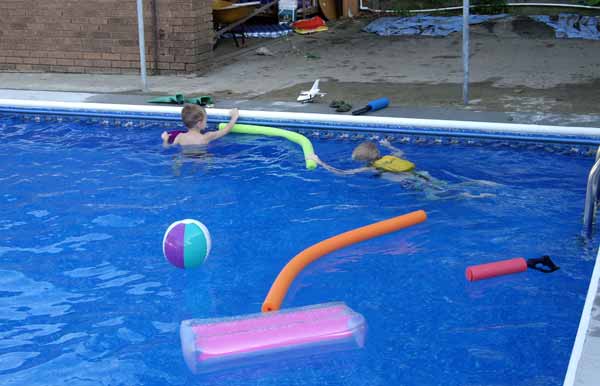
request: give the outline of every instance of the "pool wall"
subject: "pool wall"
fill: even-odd
[[[568,144],[600,145],[600,128],[498,123],[469,121],[419,119],[373,116],[362,116],[241,110],[239,123],[282,126],[304,130],[340,130],[347,131],[446,136],[477,138],[493,138],[509,140],[550,142]],[[0,113],[41,114],[106,118],[180,122],[181,106],[157,106],[67,102],[0,99]],[[594,301],[600,302],[599,286],[600,274],[599,254],[596,259],[576,337],[563,385],[587,384],[600,376],[599,366],[585,362],[584,357],[592,355],[589,345],[600,346],[591,339],[589,334],[590,326],[595,323],[600,326],[600,319],[596,320],[592,317]],[[207,109],[209,123],[214,124],[229,120],[229,110],[221,109]],[[595,347],[595,351],[600,351],[600,347]]]
[[[299,113],[241,110],[238,123],[270,125],[281,125],[291,128],[331,130],[366,131],[401,134],[440,135],[486,138],[494,138],[549,142],[591,144],[600,145],[600,128],[522,124],[493,123],[489,122],[424,119],[372,116],[362,116],[304,113]],[[127,119],[144,119],[174,121],[180,121],[181,106],[159,106],[64,102],[0,99],[0,112],[8,112],[87,116],[92,117],[105,117]],[[209,123],[217,123],[229,120],[229,110],[221,109],[207,109]]]
[[[594,303],[600,304],[599,281],[600,283],[600,251],[596,259],[578,328],[563,386],[584,385],[590,385],[597,384],[598,379],[600,379],[600,357],[597,356],[600,351],[600,338],[590,335],[591,327],[600,327],[600,316],[593,317],[594,310],[593,309]]]

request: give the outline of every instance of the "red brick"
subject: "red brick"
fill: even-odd
[[[26,16],[26,10],[24,9],[9,9],[6,13],[10,16]]]
[[[83,53],[83,58],[86,59],[102,59],[102,53],[95,52],[91,52],[89,53]]]
[[[102,0],[94,2],[85,2],[70,0],[47,0],[40,2],[29,0],[0,0],[0,71],[34,71],[104,73],[133,73],[139,70],[139,56],[137,38],[137,13],[135,0]],[[187,71],[193,72],[203,68],[212,59],[212,0],[151,0],[145,2],[144,15],[147,54],[150,68],[154,67],[152,60],[154,49],[154,29],[152,17],[152,1],[156,1],[159,11],[159,28],[164,32],[159,44],[159,67],[163,73],[181,73]]]
[[[82,59],[78,60],[74,60],[74,64],[75,66],[92,67],[93,65],[93,60],[85,59]]]
[[[113,53],[126,54],[134,54],[138,52],[139,52],[138,47],[137,46],[131,47],[125,47],[117,45],[113,45],[115,46],[111,47],[111,52]]]
[[[84,69],[85,74],[86,73],[97,74],[119,74],[121,73],[120,69],[113,68],[95,67],[88,67]]]
[[[133,61],[139,61],[139,54],[120,54],[120,56],[122,60]]]
[[[70,66],[74,65],[74,61],[71,59],[57,59],[56,61],[56,65],[69,66]]]
[[[119,46],[124,47],[134,47],[138,46],[138,42],[135,40],[118,40],[117,43]]]
[[[128,62],[124,61],[112,61],[111,63],[111,67],[114,68],[128,68]]]
[[[107,53],[103,53],[102,55],[102,59],[114,61],[118,61],[121,60],[121,55],[119,54]]]
[[[90,17],[89,19],[89,23],[91,24],[98,25],[107,24],[108,22],[108,18],[104,17]]]
[[[4,63],[11,64],[22,64],[23,62],[23,58],[15,57],[7,57],[4,59]]]
[[[83,53],[81,52],[63,52],[63,57],[67,59],[80,59],[83,57]]]
[[[70,19],[70,23],[75,25],[78,24],[88,24],[89,22],[89,18],[81,17],[75,17]]]
[[[111,61],[107,60],[96,60],[94,61],[93,62],[93,66],[98,67],[103,67],[110,68],[111,66]]]
[[[40,58],[39,61],[40,64],[47,65],[55,65],[56,63],[56,59],[54,58]]]
[[[136,31],[120,32],[111,32],[110,35],[111,39],[116,40],[133,40],[134,37],[135,39],[135,45],[137,45],[137,29]]]

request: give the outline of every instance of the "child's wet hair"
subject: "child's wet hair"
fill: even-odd
[[[182,121],[187,128],[190,129],[197,125],[200,122],[204,121],[206,114],[204,108],[198,105],[192,104],[185,104],[181,112]]]
[[[352,159],[354,160],[371,162],[376,160],[380,158],[380,153],[377,145],[369,141],[367,141],[360,144],[353,150],[352,155]]]

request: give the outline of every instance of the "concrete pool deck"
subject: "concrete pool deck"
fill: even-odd
[[[583,114],[524,112],[502,112],[467,110],[453,107],[401,106],[394,105],[393,99],[390,106],[383,110],[369,114],[376,116],[449,120],[531,124],[565,126],[600,127],[600,114]],[[148,105],[146,101],[154,96],[150,94],[130,94],[79,92],[40,91],[28,90],[6,89],[0,88],[0,99],[44,100],[51,101],[101,103]],[[313,103],[304,104],[293,101],[270,101],[247,99],[221,99],[216,101],[216,107],[226,109],[236,107],[243,110],[257,110],[336,114],[334,110],[328,107],[329,99],[324,98]],[[342,115],[350,115],[349,112]],[[357,108],[362,105],[353,106]]]

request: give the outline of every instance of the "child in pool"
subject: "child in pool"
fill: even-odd
[[[181,113],[182,120],[188,131],[179,131],[163,132],[161,136],[164,148],[172,145],[191,146],[205,145],[228,134],[235,124],[239,116],[238,108],[231,109],[231,119],[227,125],[222,130],[206,132],[207,113],[201,106],[192,104],[185,104]]]
[[[435,178],[425,171],[416,171],[413,163],[402,158],[404,152],[392,146],[387,140],[381,140],[380,144],[391,150],[394,155],[386,155],[382,157],[376,144],[369,141],[360,144],[352,151],[352,159],[357,161],[366,162],[366,166],[347,170],[342,170],[331,166],[319,159],[316,154],[308,157],[327,170],[337,174],[347,175],[365,172],[375,172],[387,180],[397,182],[410,189],[423,190],[429,199],[447,199],[456,197],[467,198],[484,198],[496,196],[495,194],[487,193],[472,193],[463,189],[468,186],[495,188],[499,185],[490,181],[470,179],[458,176],[463,182],[450,185],[446,182]]]
[[[396,174],[401,173],[408,173],[412,175],[429,181],[431,178],[428,173],[415,171],[415,165],[411,162],[401,158],[404,155],[402,151],[394,147],[386,139],[379,142],[384,146],[393,151],[393,155],[389,155],[381,156],[379,149],[375,143],[368,141],[363,142],[356,147],[352,153],[352,159],[358,161],[365,162],[367,166],[359,168],[346,170],[342,170],[331,166],[319,159],[318,155],[313,155],[308,158],[312,159],[324,168],[334,173],[347,175],[365,172],[387,172]]]

